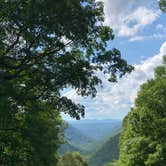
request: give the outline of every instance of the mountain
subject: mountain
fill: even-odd
[[[90,166],[102,166],[107,163],[111,162],[118,159],[119,155],[119,138],[120,134],[118,134],[112,137],[106,142],[102,145],[100,149],[97,151],[90,157],[89,162]]]
[[[94,140],[86,135],[86,134],[83,133],[78,129],[71,124],[69,124],[67,129],[65,129],[65,135],[64,133],[65,139],[66,141],[73,145],[82,146],[83,146],[93,143]]]
[[[60,154],[64,154],[66,152],[72,152],[76,151],[80,153],[85,156],[85,157],[90,159],[90,164],[92,164],[92,166],[102,166],[100,163],[104,163],[104,161],[108,162],[112,160],[117,158],[118,145],[117,140],[117,134],[120,133],[121,127],[121,120],[116,120],[109,119],[105,120],[87,120],[73,121],[67,122],[67,127],[64,132],[66,143],[62,145],[61,146],[59,150]],[[99,163],[99,164],[100,165],[95,165],[95,162]],[[104,154],[106,151],[106,154],[102,155],[102,151]]]
[[[78,148],[74,146],[69,143],[64,143],[66,144],[61,145],[59,149],[59,153],[62,155],[63,154],[66,152],[76,152],[76,151],[80,153],[81,153],[81,152],[80,148]]]
[[[76,151],[82,154],[86,153],[86,150],[82,147],[88,146],[94,143],[94,140],[85,135],[72,125],[73,124],[68,123],[66,126],[68,127],[64,130],[64,139],[65,143],[60,146],[59,151],[60,154],[64,154],[66,152],[72,152]]]
[[[101,140],[108,135],[110,135],[112,133],[116,132],[116,131],[121,129],[121,120],[111,119],[108,119],[104,120],[88,120],[74,121],[70,121],[69,124],[73,126],[77,129],[83,134],[88,137],[96,141],[100,141]]]

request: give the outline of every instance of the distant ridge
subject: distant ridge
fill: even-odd
[[[74,125],[69,124],[67,129],[65,129],[65,140],[69,143],[73,145],[76,145],[83,146],[93,142],[94,140],[89,137],[81,132],[80,130],[73,126]]]
[[[80,149],[74,146],[69,143],[64,143],[66,144],[61,145],[59,149],[60,150],[58,150],[61,155],[65,153],[66,152],[80,152],[81,153]]]
[[[65,121],[71,124],[80,123],[84,123],[91,122],[92,123],[97,121],[102,122],[107,122],[114,121],[118,121],[122,122],[122,120],[120,119],[83,119],[79,120],[67,120]]]
[[[66,129],[65,130],[65,137],[66,143],[60,146],[59,151],[62,154],[66,152],[70,152],[77,151],[89,158],[89,157],[100,149],[104,143],[110,140],[110,137],[112,137],[116,135],[121,131],[121,122],[123,122],[119,119],[106,119],[102,120],[96,119],[90,119],[86,120],[74,121],[67,122],[68,124],[67,123],[68,128]]]
[[[89,138],[94,139],[94,141],[99,141],[106,137],[108,134],[108,136],[116,130],[116,131],[121,129],[121,125],[122,121],[119,119],[105,119],[101,120],[95,119],[87,119],[89,120],[72,121],[68,124],[76,128],[81,133]]]

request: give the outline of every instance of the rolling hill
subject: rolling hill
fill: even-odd
[[[68,122],[70,127],[70,125],[71,125],[80,132],[89,138],[93,139],[94,140],[99,141],[103,139],[104,137],[109,136],[118,130],[122,129],[121,128],[121,120],[111,119],[102,120],[98,120],[92,119],[93,120],[88,120],[72,121]],[[70,131],[69,129],[68,131]]]
[[[80,121],[74,121],[68,122],[68,126],[65,130],[64,136],[65,136],[66,143],[62,145],[61,146],[59,150],[60,154],[64,154],[66,152],[72,152],[76,151],[80,153],[90,160],[89,161],[90,166],[101,166],[105,163],[110,162],[117,159],[119,154],[118,155],[119,151],[118,145],[119,141],[119,134],[121,130],[121,121],[119,120],[84,120]]]
[[[69,124],[67,129],[65,129],[65,135],[64,133],[65,139],[66,141],[73,145],[80,146],[84,146],[90,144],[94,142],[94,140],[85,134],[83,133],[78,129],[71,124]]]
[[[101,148],[90,157],[89,162],[90,166],[102,166],[107,163],[110,162],[114,161],[112,160],[117,160],[119,156],[119,138],[120,134],[118,134],[112,137],[106,142],[101,146]]]
[[[74,146],[69,143],[64,143],[66,144],[61,145],[59,149],[59,152],[61,155],[65,153],[66,152],[77,152],[81,153],[81,149]]]
[[[68,126],[64,131],[64,138],[65,136],[64,140],[66,142],[60,146],[59,151],[60,154],[64,154],[66,152],[72,152],[76,151],[82,154],[86,153],[86,150],[82,147],[88,146],[94,143],[95,141],[91,138],[90,138],[81,132],[71,124],[66,125]]]

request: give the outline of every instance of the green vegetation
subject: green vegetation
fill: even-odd
[[[90,166],[102,166],[106,163],[114,161],[112,160],[117,160],[119,156],[119,138],[120,134],[118,134],[112,137],[106,142],[104,143],[98,151],[93,154],[89,160],[89,162]]]
[[[141,89],[135,102],[135,107],[131,109],[132,110],[128,114],[123,121],[123,125],[122,132],[120,139],[120,155],[119,160],[109,164],[109,163],[105,166],[165,166],[166,162],[166,55],[163,58],[163,65],[156,68],[155,71],[155,78],[142,85]],[[166,0],[160,0],[159,5],[162,11],[166,12]]]
[[[87,159],[89,165],[92,166],[101,166],[106,163],[118,159],[119,153],[119,137],[121,122],[120,120],[98,120],[100,121],[94,120],[86,120],[88,121],[69,122],[68,125],[66,123],[67,128],[65,130],[65,137],[66,143],[60,146],[59,151],[61,155],[65,154],[65,152],[79,152],[83,157]],[[109,131],[109,135],[107,134],[103,134],[102,138],[101,138],[97,141],[93,139],[86,136],[89,135],[89,130],[84,130],[84,128],[88,128],[88,126],[92,127],[93,125],[94,129],[92,133],[91,134],[93,138],[93,132],[95,136],[97,131],[97,130],[100,124],[100,128],[103,128],[103,133],[108,133]],[[80,132],[82,131],[87,131],[85,132]],[[81,128],[81,130],[78,129]],[[92,131],[91,128],[90,131]]]
[[[58,166],[88,166],[88,163],[82,158],[80,154],[76,152],[71,153],[67,152],[69,153],[66,153],[62,156],[57,165]]]
[[[111,162],[113,163],[108,163],[103,166],[116,166],[116,162]]]
[[[0,93],[4,95],[0,96],[0,165],[6,166],[29,165],[34,166],[39,164],[39,165],[43,166],[47,165],[56,164],[58,157],[57,150],[60,143],[60,134],[59,136],[60,129],[61,119],[58,111],[52,109],[47,101],[37,102],[30,99],[34,97],[33,92],[26,93],[26,97],[30,97],[24,101],[24,96],[20,95],[20,91],[21,87],[17,88],[17,92],[13,87],[9,87],[9,89],[0,85]],[[14,101],[15,98],[19,99],[20,106]],[[24,104],[24,110],[21,106],[21,102],[25,103]],[[17,85],[12,85],[15,87]]]
[[[121,120],[111,119],[99,120],[94,119],[90,120],[87,120],[71,122],[70,123],[75,129],[81,131],[79,132],[83,134],[87,137],[90,138],[95,141],[100,141],[105,137],[109,138],[109,136],[110,138],[112,133],[113,135],[115,131],[116,132],[121,129]],[[69,134],[70,133],[66,134],[69,135]],[[69,127],[70,129],[70,124]],[[69,131],[68,129],[67,131]],[[70,132],[71,134],[71,131]],[[77,132],[78,134],[78,131]]]
[[[87,147],[92,144],[94,144],[95,140],[92,139],[87,136],[80,131],[76,128],[74,127],[70,124],[66,125],[68,126],[64,131],[64,144],[61,145],[59,149],[59,153],[62,154],[64,154],[66,152],[72,152],[76,151],[82,153],[80,154],[85,154],[87,152],[86,147]]]
[[[117,166],[165,166],[166,160],[166,101],[166,57],[164,57],[164,61],[163,65],[156,68],[155,73],[155,79],[150,80],[146,83],[141,86],[141,89],[135,102],[135,106],[123,121],[123,130],[121,135],[120,144],[120,159],[114,164]]]
[[[166,12],[166,0],[159,0],[159,4],[160,8],[163,12]]]
[[[93,73],[97,70],[100,70],[105,73],[110,73],[110,81],[116,81],[117,77],[120,77],[126,73],[130,72],[133,68],[132,66],[128,65],[126,61],[122,59],[120,53],[117,49],[107,50],[107,42],[113,40],[114,36],[111,28],[103,25],[104,20],[103,5],[101,2],[97,2],[93,0],[74,0],[70,1],[62,0],[56,1],[52,0],[44,1],[43,0],[39,1],[28,0],[24,1],[18,0],[0,0],[0,74],[0,82],[3,87],[14,85],[19,86],[14,89],[24,86],[27,91],[34,91],[36,96],[35,100],[48,100],[53,107],[63,112],[68,113],[74,118],[79,119],[80,115],[84,117],[84,107],[78,104],[78,106],[70,100],[64,97],[60,97],[60,90],[69,86],[76,89],[78,94],[85,96],[92,95],[93,97],[97,93],[95,86],[103,82]],[[24,97],[26,97],[26,93],[24,92]],[[106,65],[104,69],[102,65]]]
[[[59,147],[58,151],[60,154],[61,155],[62,155],[67,152],[78,152],[82,154],[82,149],[69,143],[65,143],[63,144]]]
[[[78,151],[79,153],[87,158],[92,158],[92,154],[93,155],[99,151],[104,145],[107,142],[109,142],[111,137],[113,137],[119,133],[120,133],[121,125],[121,121],[119,120],[87,120],[83,121],[69,122],[66,129],[64,130],[65,142],[64,144],[60,146],[59,150],[60,154],[64,154],[66,152],[71,152]],[[98,138],[95,137],[98,136]],[[99,132],[101,133],[96,133]]]
[[[85,115],[84,106],[76,104],[69,99],[60,95],[61,90],[68,87],[76,89],[77,93],[82,96],[90,96],[95,97],[97,91],[95,86],[103,83],[101,79],[94,74],[97,71],[110,74],[109,82],[115,82],[126,73],[130,73],[133,69],[121,56],[120,51],[116,49],[109,50],[108,44],[114,39],[113,30],[109,27],[104,25],[104,20],[103,3],[95,0],[13,0],[1,0],[0,3],[0,165],[7,166],[53,166],[58,164],[58,166],[87,166],[87,162],[81,157],[79,153],[67,153],[59,159],[58,150],[59,146],[63,141],[63,137],[62,133],[64,128],[59,112],[63,112],[78,120]],[[124,120],[123,125],[123,130],[120,141],[120,159],[110,165],[127,166],[165,166],[166,160],[166,115],[165,111],[166,105],[166,57],[163,66],[159,67],[155,70],[156,75],[154,79],[149,81],[141,87],[135,106]],[[94,158],[91,162],[99,165],[117,158],[118,154],[118,140],[119,136],[117,135],[104,144],[102,148],[97,152],[95,152]],[[166,11],[166,0],[160,0],[159,4],[162,11]],[[107,152],[114,150],[113,154]],[[69,144],[69,148],[74,145]]]
[[[68,125],[68,128],[64,131],[65,135],[64,133],[66,141],[67,141],[71,142],[69,143],[75,145],[85,146],[94,142],[94,139],[91,138],[86,135],[72,125]]]
[[[90,95],[95,96],[97,91],[95,86],[103,82],[93,74],[97,69],[105,73],[110,73],[110,81],[114,82],[118,78],[131,71],[133,67],[127,64],[127,62],[121,58],[120,52],[116,49],[108,50],[107,45],[114,37],[113,33],[111,28],[103,25],[104,20],[103,7],[103,3],[92,0],[46,0],[23,0],[1,0],[0,3],[0,118],[0,165],[7,166],[16,166],[20,165],[27,166],[45,165],[49,166],[56,165],[57,161],[57,149],[60,143],[61,120],[59,114],[62,111],[77,119],[84,116],[84,106],[74,103],[66,97],[61,97],[60,91],[67,87],[71,87],[77,90],[78,94],[84,96]]]
[[[103,143],[103,141],[98,142],[98,144],[94,143],[95,144],[91,144],[91,150],[82,148],[77,148],[69,144],[67,144],[61,148],[60,149],[61,155],[63,152],[64,156],[62,158],[68,154],[75,154],[70,152],[79,152],[81,153],[83,157],[87,159],[88,163],[89,166],[102,166],[106,163],[111,162],[118,159],[119,155],[119,135],[121,134],[118,134],[110,138],[109,139],[109,140]],[[66,162],[66,164],[68,160],[69,162],[70,160],[67,158],[71,158],[71,164],[70,162],[71,166],[77,163],[76,161],[74,164],[72,157],[68,155],[67,156],[69,157],[65,157]],[[65,152],[69,152],[67,153],[65,155]]]

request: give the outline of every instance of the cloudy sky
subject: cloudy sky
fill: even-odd
[[[104,2],[105,20],[105,24],[110,26],[114,31],[115,36],[115,40],[109,45],[110,49],[114,47],[119,49],[122,53],[122,57],[126,59],[129,63],[135,65],[135,71],[128,75],[124,77],[116,84],[112,84],[107,81],[107,77],[98,72],[98,75],[103,79],[103,88],[98,87],[98,93],[95,99],[89,98],[84,98],[77,96],[74,90],[67,90],[64,95],[76,102],[85,105],[86,109],[86,119],[122,119],[127,113],[134,104],[134,99],[136,98],[139,87],[144,82],[148,79],[153,78],[153,71],[156,66],[162,64],[162,57],[166,52],[166,13],[162,13],[159,8],[156,0],[101,0]],[[66,119],[70,118],[67,116],[62,116]]]

